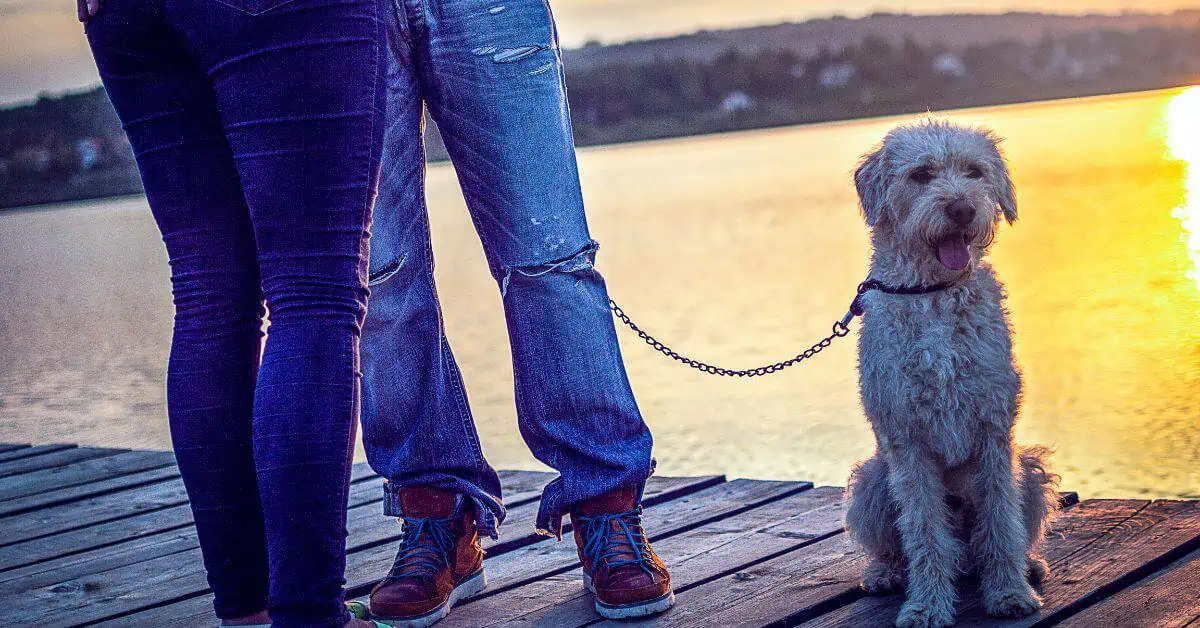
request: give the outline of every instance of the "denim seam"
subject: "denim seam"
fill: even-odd
[[[426,270],[431,288],[433,300],[438,317],[438,327],[442,348],[449,357],[449,372],[454,385],[454,397],[460,421],[473,446],[470,448],[475,469],[481,468],[484,462],[480,443],[474,434],[474,423],[469,411],[463,383],[454,362],[445,331],[440,300],[436,290],[434,253],[432,247],[432,237],[426,195],[426,169],[422,166],[419,184],[419,195],[423,219],[424,243],[426,251]]]
[[[538,514],[535,521],[535,532],[540,535],[553,537],[561,541],[561,515],[556,515],[558,509],[555,498],[549,488],[557,482],[561,486],[565,481],[556,450],[551,450],[548,454],[546,462],[550,467],[559,470],[559,477],[552,481],[544,488]],[[524,396],[519,377],[514,377],[514,392],[519,422],[523,422],[523,417],[529,414],[524,408]],[[514,374],[518,372],[517,355],[519,340],[519,334],[510,336],[510,342],[513,346],[512,359]],[[544,528],[541,513],[550,513]]]
[[[470,413],[466,402],[465,389],[459,372],[451,357],[450,361],[450,373],[455,389],[456,405],[458,409],[459,419],[470,442],[470,449],[475,469],[483,467],[484,463],[481,444],[475,433],[475,428],[473,418]],[[442,336],[444,348],[450,348],[443,332]],[[452,356],[452,352],[447,354]]]
[[[371,225],[374,204],[373,189],[377,188],[381,167],[382,137],[377,137],[376,130],[377,119],[386,113],[378,110],[380,63],[381,52],[386,54],[386,50],[381,51],[380,35],[386,36],[386,23],[382,21],[379,2],[373,2],[375,22],[375,35],[372,46],[372,80],[370,94],[370,104],[367,167],[367,185],[364,195],[359,224],[360,229],[358,274],[360,289],[368,292],[364,298],[368,300],[371,285],[369,247],[364,252],[364,247],[369,245],[369,233]],[[365,312],[358,317],[360,337]],[[374,185],[370,184],[374,177]],[[371,177],[374,169],[375,176]]]
[[[481,444],[475,434],[474,421],[469,411],[463,382],[452,357],[452,351],[445,333],[444,323],[440,301],[436,290],[434,253],[432,247],[432,237],[426,195],[426,168],[422,167],[419,183],[419,195],[423,219],[424,243],[426,251],[426,271],[429,277],[433,300],[438,316],[438,326],[442,349],[448,354],[450,376],[453,382],[455,403],[457,408],[459,421],[471,442],[470,450],[475,470],[485,466]]]
[[[477,470],[484,464],[481,445],[474,435],[474,423],[468,409],[463,383],[451,357],[449,361],[450,373],[454,386],[454,396],[460,422],[473,445],[470,449],[474,466]],[[420,210],[423,216],[424,244],[426,251],[426,271],[429,277],[429,285],[436,286],[434,271],[434,256],[426,192],[426,168],[422,165],[419,183],[419,195],[421,206]],[[438,326],[442,347],[452,357],[445,331],[440,301],[435,287],[432,296],[438,316]],[[424,107],[422,107],[422,116],[421,127],[424,128]]]
[[[357,277],[360,291],[365,291],[363,305],[357,318],[360,339],[366,304],[370,290],[369,239],[375,192],[381,167],[382,134],[376,135],[377,119],[385,113],[378,110],[381,66],[380,56],[387,53],[386,41],[380,42],[380,35],[386,36],[386,25],[380,13],[380,2],[372,2],[375,20],[375,37],[371,48],[372,66],[367,164],[367,183],[360,214]],[[351,378],[348,405],[352,418],[347,431],[348,450],[346,458],[345,485],[343,500],[348,499],[350,485],[349,478],[352,467],[353,451],[355,446],[353,435],[362,410],[360,398],[356,413],[355,398],[361,387],[361,382],[355,380],[359,378],[362,366],[354,351],[355,338],[351,336],[349,349],[351,368],[355,375]],[[339,617],[330,624],[343,626],[351,620],[351,615],[343,604]],[[343,530],[348,524],[348,512],[343,508],[341,521]],[[346,560],[345,548],[343,547],[343,568]]]
[[[411,47],[413,43],[408,18],[406,11],[407,11],[404,0],[391,0],[392,11],[395,11],[397,18],[397,27],[402,38],[410,47],[410,55],[411,53]]]
[[[370,96],[370,106],[367,163],[367,184],[362,203],[359,224],[359,257],[357,275],[360,290],[370,290],[371,283],[369,261],[369,250],[367,256],[363,255],[364,246],[368,241],[373,206],[372,189],[372,170],[376,170],[375,184],[378,184],[378,161],[374,156],[381,147],[381,139],[376,137],[376,119],[380,114],[377,108],[380,66],[379,37],[382,25],[378,2],[373,2],[375,21],[375,37],[372,46],[372,73]],[[352,417],[355,413],[355,395],[360,387],[352,380],[347,400]],[[353,458],[354,438],[347,438],[350,443],[347,459],[347,495],[348,497],[350,462]],[[356,364],[354,357],[354,338],[350,339],[351,368],[356,373],[361,370],[361,364]],[[349,427],[348,436],[354,432],[354,421],[360,420],[356,416]],[[361,415],[361,400],[357,412]],[[360,335],[362,322],[359,316]],[[343,528],[347,518],[343,517]],[[343,608],[343,618],[347,615]]]
[[[378,160],[372,158],[381,148],[381,138],[377,138],[375,129],[376,119],[382,112],[377,111],[380,67],[380,54],[378,37],[381,25],[378,2],[374,2],[376,38],[372,46],[372,81],[370,106],[372,113],[369,118],[369,147],[367,181],[371,181],[371,170],[379,168]],[[373,204],[372,191],[373,186],[369,185],[365,189],[360,223],[365,232],[369,228],[368,221],[370,217]],[[369,267],[364,269],[360,268],[360,275],[365,271],[369,275]],[[367,266],[360,259],[360,267]]]
[[[551,41],[553,48],[557,50],[559,46],[559,43],[557,29],[557,23],[551,6],[549,0],[541,0],[548,19]]]
[[[427,95],[423,93],[424,99],[427,104],[433,101],[437,103],[437,110],[441,110],[441,100],[440,95],[443,87],[440,72],[433,71],[432,30],[427,17],[428,9],[425,0],[407,0],[414,2],[419,10],[422,30],[420,34],[422,45],[415,46],[414,55],[420,55],[420,61],[414,56],[414,65],[419,69],[418,82],[423,88],[425,81],[429,81],[431,89]],[[439,127],[439,131],[442,131],[443,142],[448,144],[451,140],[447,136],[446,132]],[[414,38],[419,36],[414,32]],[[453,163],[453,155],[450,162]]]
[[[455,400],[460,422],[464,433],[470,442],[470,450],[475,471],[486,465],[482,452],[482,447],[477,435],[476,430],[466,397],[465,386],[458,368],[454,360],[452,351],[449,347],[449,342],[443,330],[442,335],[443,346],[447,351],[451,377],[454,388]]]

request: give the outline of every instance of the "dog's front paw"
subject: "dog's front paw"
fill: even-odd
[[[896,621],[896,628],[944,628],[954,625],[955,619],[952,611],[948,609],[935,607],[919,602],[908,601],[902,606]]]
[[[903,567],[882,562],[874,561],[864,570],[861,586],[868,595],[886,595],[903,590],[905,585],[905,575]]]
[[[1042,605],[1042,601],[1030,586],[1026,585],[1021,589],[1006,591],[999,591],[985,596],[984,603],[988,615],[1003,618],[1017,618],[1027,616],[1037,611]]]
[[[1049,574],[1050,569],[1046,560],[1039,556],[1030,555],[1028,559],[1028,567],[1027,576],[1030,583],[1035,586],[1043,584],[1046,580]]]

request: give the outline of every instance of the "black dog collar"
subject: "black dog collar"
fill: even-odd
[[[853,318],[860,316],[865,312],[862,303],[862,296],[869,291],[879,291],[886,294],[899,295],[919,295],[939,292],[960,285],[955,281],[949,281],[931,285],[905,286],[892,286],[875,279],[867,279],[858,285],[857,293],[850,306],[849,310],[840,322],[841,327],[845,328]]]

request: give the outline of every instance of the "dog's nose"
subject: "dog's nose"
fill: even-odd
[[[960,200],[952,203],[945,210],[947,215],[953,222],[959,226],[966,226],[970,224],[975,216],[975,210],[974,206],[967,202]]]

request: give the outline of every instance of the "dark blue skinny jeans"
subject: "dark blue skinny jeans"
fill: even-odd
[[[229,618],[269,609],[274,626],[343,626],[349,618],[343,606],[347,499],[355,420],[359,409],[359,338],[367,301],[367,236],[381,150],[385,60],[384,27],[377,0],[106,0],[86,28],[97,66],[134,149],[148,200],[170,256],[176,316],[167,380],[168,411],[175,450],[191,503],[218,617]],[[262,344],[264,301],[271,324]]]

